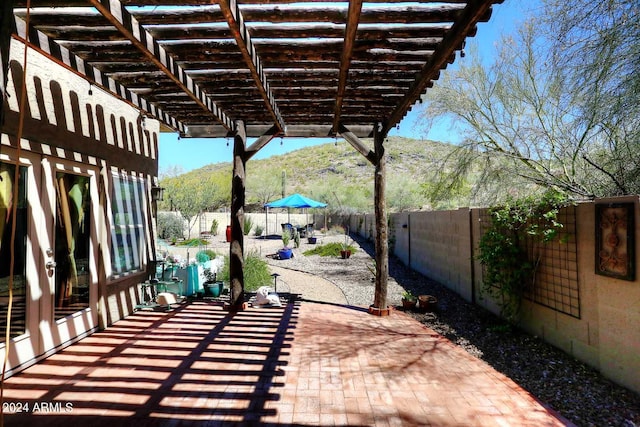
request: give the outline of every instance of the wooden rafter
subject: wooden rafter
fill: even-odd
[[[279,128],[275,125],[268,130],[268,131],[255,141],[250,146],[246,148],[245,153],[245,161],[247,161],[261,149],[269,143],[273,138],[277,136],[280,132]]]
[[[474,32],[477,22],[483,18],[488,19],[487,15],[491,13],[491,7],[493,2],[485,0],[470,0],[465,8],[461,17],[457,20],[441,42],[439,47],[425,64],[419,76],[405,96],[403,100],[397,104],[396,108],[388,118],[382,133],[385,134],[396,124],[400,122],[406,113],[416,102],[424,92],[430,82],[436,79],[440,69],[444,68],[447,62],[451,62],[451,53],[461,46],[468,34]]]
[[[90,82],[94,82],[119,98],[152,115],[161,121],[175,129],[184,132],[186,128],[184,124],[155,105],[151,104],[146,100],[111,78],[84,60],[58,44],[38,30],[31,28],[29,41],[27,41],[27,30],[23,21],[16,20],[16,38],[59,64],[75,73],[84,77]]]
[[[334,133],[338,130],[347,81],[352,55],[356,38],[359,20],[362,8],[362,0],[350,0],[342,52],[335,105],[333,128]]]
[[[373,123],[382,122],[386,130],[398,124],[419,98],[439,78],[439,72],[455,59],[465,37],[475,35],[476,23],[488,19],[490,6],[502,0],[420,0],[413,2],[313,0],[306,4],[290,0],[114,0],[33,0],[30,14],[31,39],[52,57],[83,74],[117,96],[130,100],[186,136],[217,137],[228,134],[239,120],[245,123],[249,138],[259,138],[275,124],[281,134],[290,137],[327,136],[339,133],[338,124],[346,126],[357,138],[372,137]],[[15,0],[14,14],[17,22],[25,19],[26,9],[20,8],[27,0]],[[102,6],[98,11],[90,4]]]
[[[278,108],[276,101],[269,87],[260,58],[252,41],[249,33],[236,0],[219,0],[218,4],[226,20],[252,76],[269,112],[275,123],[281,131],[285,131],[286,126]]]
[[[220,108],[212,101],[206,95],[185,73],[184,69],[176,62],[138,22],[118,0],[89,0],[89,2],[137,48],[202,109],[211,113],[227,130],[233,130],[232,122]]]

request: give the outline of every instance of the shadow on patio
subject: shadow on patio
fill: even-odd
[[[315,425],[372,426],[433,426],[483,425],[558,426],[568,424],[510,380],[404,314],[397,313],[381,318],[350,307],[296,301],[279,308],[253,308],[234,314],[224,312],[220,306],[201,302],[192,303],[169,313],[139,312],[103,331],[93,335],[7,380],[5,386],[5,402],[29,404],[23,413],[5,415],[5,425],[54,426],[179,426],[248,425],[301,426]]]
[[[296,322],[298,306],[293,303],[278,309],[253,309],[234,314],[225,312],[215,304],[193,303],[169,313],[139,312],[105,330],[89,337],[6,381],[5,388],[5,402],[27,405],[22,413],[10,414],[5,410],[5,425],[141,425],[180,424],[181,419],[193,422],[214,420],[235,421],[245,424],[262,416],[275,413],[274,409],[265,409],[265,402],[279,399],[276,389],[282,386],[283,367]]]

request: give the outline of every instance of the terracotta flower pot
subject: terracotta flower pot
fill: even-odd
[[[416,300],[414,299],[410,300],[406,299],[402,299],[402,305],[405,310],[412,310],[415,308],[416,304]]]
[[[431,295],[421,295],[419,296],[418,297],[418,304],[421,311],[431,311],[435,310],[437,303],[437,298]]]
[[[351,251],[349,250],[341,250],[340,252],[342,259],[346,259],[350,257],[351,255]]]

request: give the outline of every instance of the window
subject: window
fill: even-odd
[[[140,270],[145,246],[145,222],[144,218],[146,193],[144,180],[138,178],[114,173],[113,180],[112,214],[113,218],[111,229],[112,243],[111,247],[112,269],[114,275],[120,275]]]
[[[90,283],[90,274],[89,270],[91,230],[90,221],[91,215],[90,190],[90,177],[58,172],[56,176],[56,188],[57,200],[55,236],[55,259],[56,263],[55,276],[55,319],[60,319],[75,312],[89,307]]]
[[[26,271],[25,267],[27,235],[28,204],[26,198],[26,185],[27,167],[19,167],[19,177],[17,181],[17,198],[13,199],[16,186],[15,177],[16,165],[0,162],[0,342],[4,342],[8,321],[7,315],[9,298],[9,284],[11,276],[11,236],[14,225],[16,230],[14,243],[13,268],[13,304],[11,322],[11,336],[13,337],[24,334],[26,329]],[[13,214],[14,199],[17,203],[15,218]]]

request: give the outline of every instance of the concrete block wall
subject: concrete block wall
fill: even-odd
[[[527,300],[523,304],[521,326],[531,334],[539,337],[598,370],[611,380],[640,394],[640,290],[640,204],[638,196],[598,200],[576,206],[576,230],[580,303],[580,316],[577,318]],[[460,209],[453,211],[397,213],[390,216],[389,239],[393,243],[394,255],[411,268],[443,284],[466,299],[499,315],[500,309],[498,303],[482,292],[482,266],[474,257],[482,231],[483,209]],[[635,251],[636,275],[634,282],[595,274],[596,227],[596,203],[621,203],[634,202]],[[373,221],[373,216],[353,215],[349,220],[353,230],[366,237],[369,220]]]
[[[406,229],[403,222],[395,231],[396,239],[406,242],[407,246],[408,265],[413,269],[440,282],[469,301],[473,301],[472,274],[472,253],[469,209],[465,208],[453,211],[416,212],[406,215]]]
[[[580,221],[579,242],[585,253],[579,257],[584,260],[585,269],[581,269],[581,288],[588,288],[592,297],[590,301],[585,301],[584,308],[590,303],[595,305],[591,309],[597,317],[597,328],[598,334],[597,343],[599,350],[599,368],[602,373],[616,382],[624,385],[640,393],[640,268],[640,252],[637,247],[640,240],[640,205],[638,196],[596,200],[596,203],[625,202],[634,202],[635,254],[636,276],[634,281],[622,280],[594,274],[595,244],[587,241],[587,235],[593,236],[595,228],[595,207],[585,208],[585,221]],[[589,244],[581,244],[584,240]]]
[[[323,216],[309,213],[309,215],[297,213],[286,214],[287,212],[271,212],[267,215],[263,213],[245,213],[245,218],[251,218],[254,227],[249,235],[254,236],[255,226],[260,226],[263,230],[263,234],[272,235],[280,235],[282,232],[281,224],[289,222],[294,225],[299,226],[304,226],[307,222],[314,223],[314,228],[318,230],[323,227]],[[230,213],[219,212],[213,213],[207,211],[204,215],[203,229],[207,231],[210,230],[213,219],[218,220],[218,236],[225,237],[226,226],[230,224]],[[200,218],[197,217],[192,219],[191,237],[196,237],[200,232]]]

